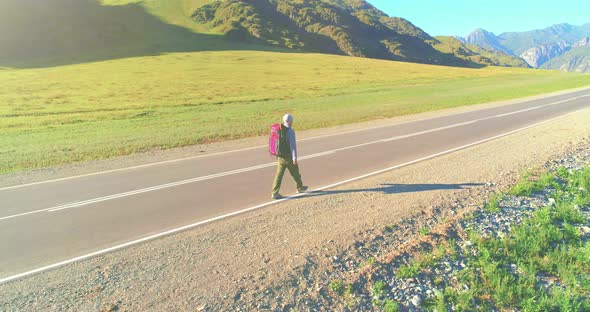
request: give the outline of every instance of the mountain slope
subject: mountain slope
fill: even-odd
[[[282,47],[318,52],[343,54],[353,56],[424,63],[469,66],[477,65],[454,56],[441,53],[432,47],[428,42],[434,39],[408,21],[401,18],[391,18],[363,0],[320,0],[300,1],[290,0],[251,0],[245,1],[223,0],[204,5],[191,14],[196,22],[218,31],[235,40],[262,43]]]
[[[533,67],[538,68],[559,69],[563,71],[568,71],[589,72],[584,60],[584,49],[579,50],[569,53],[570,50],[584,44],[584,39],[590,36],[590,24],[586,24],[581,26],[574,26],[567,24],[559,24],[544,29],[520,33],[507,33],[500,35],[504,44],[515,51],[519,52],[526,48],[520,55],[529,64]]]
[[[590,23],[580,26],[575,26],[567,24],[560,24],[551,26],[544,29],[528,31],[526,32],[512,32],[504,33],[499,35],[500,43],[512,51],[517,55],[520,55],[529,49],[537,46],[554,44],[558,42],[564,42],[568,44],[571,44],[590,34]]]
[[[480,67],[491,64],[508,65],[512,62],[490,60],[491,54],[476,56],[479,52],[471,48],[467,58],[457,49],[432,37],[405,19],[397,17],[390,17],[363,0],[102,0],[48,0],[42,1],[2,0],[0,7],[0,67],[43,67],[131,57],[159,55],[164,53],[230,50],[245,50],[295,52],[300,51],[325,53],[420,63],[468,67]]]
[[[550,60],[560,56],[570,50],[571,48],[569,44],[563,41],[561,41],[551,44],[545,44],[530,48],[520,55],[528,64],[535,68],[539,68],[542,65]]]
[[[559,24],[543,29],[524,32],[514,32],[504,33],[496,36],[484,30],[479,29],[475,31],[467,37],[462,40],[465,42],[471,42],[487,50],[504,51],[510,51],[513,55],[517,55],[524,60],[531,66],[536,68],[559,69],[563,71],[568,71],[589,72],[585,60],[585,49],[578,49],[590,43],[590,23],[580,26],[574,26],[567,24]]]
[[[476,45],[489,51],[498,51],[510,55],[515,54],[510,49],[506,47],[501,43],[501,39],[492,33],[482,29],[477,29],[464,38],[463,42],[469,44]]]
[[[590,38],[586,37],[577,44],[573,46],[573,48],[565,53],[543,64],[542,68],[547,69],[557,69],[570,72],[590,73]]]
[[[454,37],[438,36],[436,38],[438,42],[432,45],[438,50],[444,53],[450,53],[471,62],[492,66],[519,67],[528,68],[529,66],[525,61],[520,58],[514,56],[501,51],[498,51],[493,48],[486,49],[474,44],[464,44],[461,40]]]
[[[1,0],[0,6],[0,66],[21,67],[43,67],[131,57],[155,55],[170,52],[253,49],[260,50],[272,50],[267,46],[258,46],[254,47],[229,41],[219,34],[208,32],[204,29],[198,29],[198,25],[191,20],[189,12],[192,1],[182,0],[152,1],[122,0],[103,0],[101,4],[96,0],[47,0],[41,1],[19,0]]]

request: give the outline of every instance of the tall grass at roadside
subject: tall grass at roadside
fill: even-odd
[[[424,268],[432,265],[438,261],[444,256],[453,251],[447,248],[446,244],[441,244],[436,247],[433,252],[422,255],[407,264],[400,266],[397,271],[396,276],[400,278],[409,278],[416,277]]]
[[[538,192],[548,187],[556,187],[557,185],[554,175],[550,173],[546,173],[539,176],[534,176],[530,173],[526,173],[514,187],[508,192],[510,195],[521,196],[529,196],[533,193]]]
[[[560,168],[556,175],[544,175],[533,183],[526,178],[513,189],[511,193],[524,195],[546,188],[554,188],[555,204],[539,209],[532,217],[513,229],[510,235],[503,238],[492,238],[484,237],[471,233],[471,240],[477,244],[478,255],[469,257],[469,267],[461,271],[458,282],[467,287],[460,289],[448,287],[439,295],[435,306],[440,307],[448,307],[452,304],[459,310],[488,310],[492,309],[509,310],[516,309],[524,311],[590,311],[590,242],[582,240],[580,231],[575,225],[590,222],[579,208],[590,205],[590,167],[579,171],[571,172]]]

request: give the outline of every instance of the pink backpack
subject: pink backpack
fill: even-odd
[[[281,129],[281,125],[279,124],[273,124],[270,129],[269,147],[269,151],[272,156],[277,156],[279,151],[279,141],[280,137],[279,134]]]

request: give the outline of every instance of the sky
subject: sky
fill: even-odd
[[[497,35],[506,32],[518,32],[545,28],[555,24],[566,23],[578,26],[590,22],[590,0],[560,0],[556,1],[522,0],[496,0],[492,1],[478,0],[366,0],[371,4],[390,16],[403,17],[433,36],[446,35],[464,37],[477,28],[482,28]]]

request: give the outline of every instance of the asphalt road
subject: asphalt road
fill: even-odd
[[[212,221],[233,214],[272,205],[270,190],[276,166],[274,159],[269,156],[266,147],[251,148],[120,170],[0,189],[0,283],[71,262]],[[506,105],[401,124],[317,137],[299,141],[300,167],[304,183],[310,186],[310,190],[325,189],[373,174],[477,144],[590,107],[590,89]],[[286,173],[282,189],[283,195],[292,195],[295,190],[292,178]],[[303,196],[321,196],[319,192]]]

